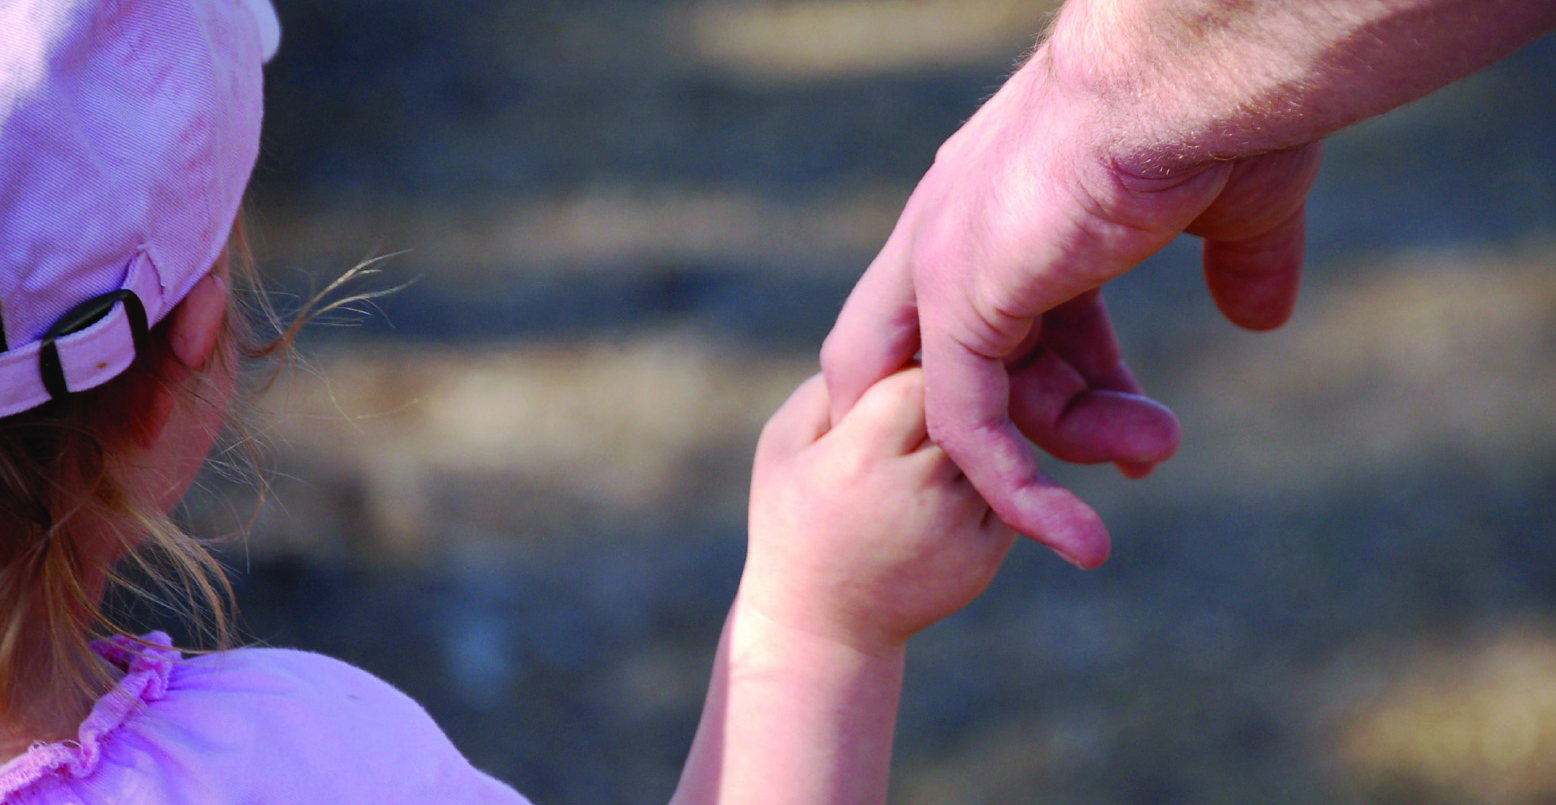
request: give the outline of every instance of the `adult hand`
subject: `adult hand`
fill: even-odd
[[[1035,56],[941,149],[884,248],[851,295],[821,354],[837,420],[869,386],[922,350],[930,434],[959,464],[1002,519],[1084,567],[1100,565],[1108,553],[1108,535],[1094,511],[1043,476],[1025,435],[1059,458],[1084,462],[1115,461],[1136,476],[1172,453],[1179,435],[1169,413],[1144,398],[1123,363],[1097,290],[1185,231],[1203,237],[1206,278],[1215,302],[1232,321],[1255,330],[1277,327],[1289,317],[1297,294],[1304,239],[1303,204],[1318,167],[1320,138],[1351,123],[1393,108],[1483,67],[1556,25],[1556,2],[1519,0],[1309,0],[1303,3],[1218,0],[1070,0]]]
[[[922,347],[930,430],[1006,522],[1084,568],[1100,565],[1109,551],[1103,523],[1086,504],[1042,475],[1024,435],[1059,459],[1084,463],[1118,461],[1128,474],[1139,475],[1176,451],[1179,430],[1169,411],[1147,399],[1123,362],[1098,289],[1185,231],[1205,237],[1204,263],[1211,294],[1231,321],[1256,330],[1277,327],[1290,316],[1296,297],[1303,253],[1303,202],[1319,165],[1318,144],[1228,162],[1209,162],[1156,178],[1134,172],[1109,148],[1123,122],[1109,119],[1109,109],[1062,81],[1044,50],[943,146],[885,246],[853,292],[821,352],[837,420],[872,382],[898,368]]]

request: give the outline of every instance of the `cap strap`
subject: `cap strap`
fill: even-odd
[[[0,417],[9,416],[73,392],[80,392],[106,383],[130,366],[138,352],[144,353],[149,325],[162,317],[165,300],[160,275],[145,252],[132,257],[120,288],[95,297],[67,311],[41,339],[24,343],[0,354]]]
[[[145,307],[135,292],[129,289],[119,289],[89,299],[68,311],[40,340],[39,369],[42,381],[51,398],[57,401],[70,393],[58,351],[57,339],[82,331],[106,317],[115,306],[122,303],[127,317],[135,354],[142,354],[147,340],[148,327]]]

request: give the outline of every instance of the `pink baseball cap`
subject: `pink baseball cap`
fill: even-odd
[[[124,371],[133,362],[137,343],[207,274],[225,246],[258,152],[263,101],[261,68],[279,44],[280,24],[268,0],[7,0],[0,4],[0,336],[0,417],[24,411],[63,395],[101,385]]]

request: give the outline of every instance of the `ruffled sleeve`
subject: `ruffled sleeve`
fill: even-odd
[[[94,643],[93,649],[107,661],[125,670],[125,675],[114,688],[97,701],[89,716],[80,725],[76,739],[50,743],[38,743],[0,769],[0,802],[18,792],[51,777],[88,777],[95,771],[101,761],[104,746],[138,709],[166,697],[172,668],[182,655],[171,647],[170,636],[156,631],[137,641],[121,636]]]
[[[123,680],[97,703],[75,740],[36,746],[0,770],[0,803],[7,805],[205,805],[324,802],[336,805],[396,805],[400,803],[457,802],[466,805],[528,805],[521,795],[472,766],[417,703],[373,675],[322,655],[282,649],[237,649],[182,660],[165,634],[153,634],[143,640],[106,640],[95,647],[104,658],[126,670]]]

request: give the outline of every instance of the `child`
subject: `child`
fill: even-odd
[[[230,310],[247,278],[241,240],[228,237],[258,148],[261,58],[274,49],[279,27],[264,0],[7,0],[0,7],[0,308],[7,348],[0,355],[0,765],[0,801],[7,803],[522,803],[523,797],[469,766],[419,706],[378,679],[335,660],[295,650],[244,648],[183,658],[161,633],[87,643],[106,624],[100,602],[117,563],[153,550],[183,575],[198,599],[221,603],[219,571],[201,547],[170,525],[167,515],[190,484],[233,404],[242,317]],[[920,373],[907,369],[879,383],[834,427],[820,378],[806,382],[770,421],[756,450],[747,564],[718,649],[706,707],[675,802],[883,802],[906,642],[914,633],[965,605],[986,586],[1014,539],[925,433]]]

